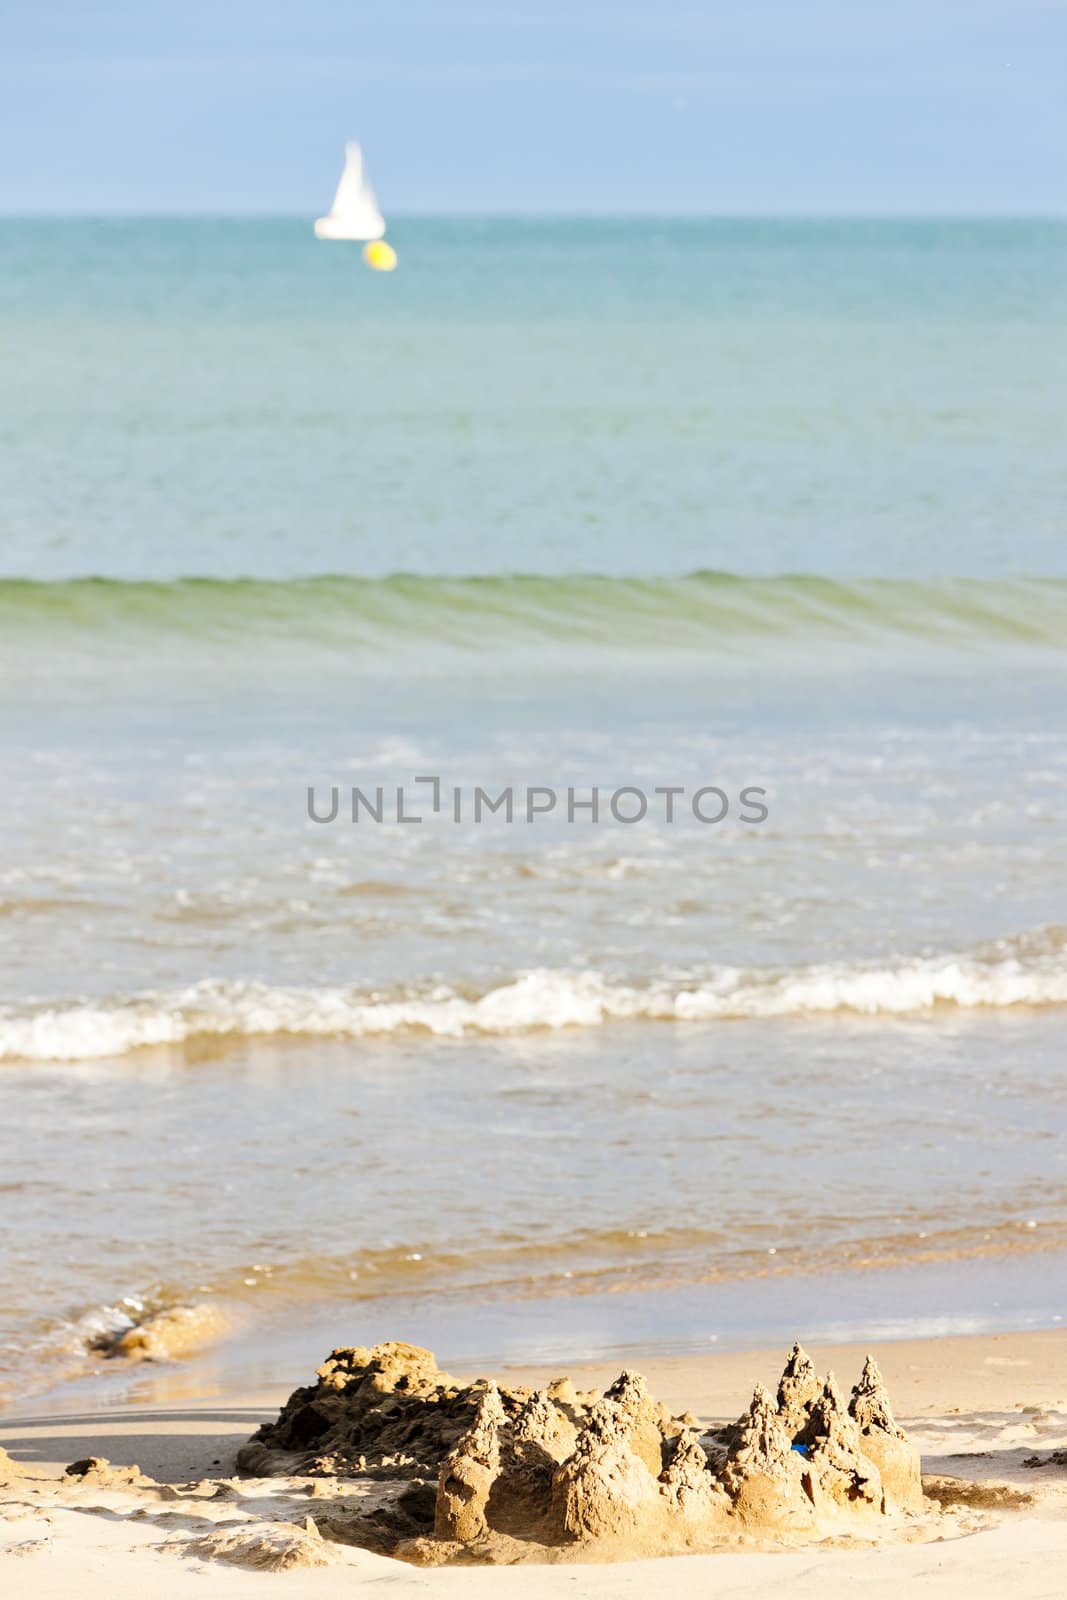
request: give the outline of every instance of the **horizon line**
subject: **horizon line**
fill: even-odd
[[[677,222],[1067,222],[1067,206],[1063,210],[875,209],[836,210],[806,209],[699,210],[678,208],[669,210],[610,210],[533,208],[529,210],[439,209],[403,209],[390,212],[393,222],[425,221],[488,222],[506,221]],[[198,210],[124,210],[110,209],[76,210],[0,210],[0,223],[31,222],[279,222],[312,224],[314,212],[286,210],[240,211],[216,209]]]

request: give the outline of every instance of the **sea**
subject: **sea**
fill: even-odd
[[[1067,1302],[1067,224],[1051,221],[398,219],[394,274],[369,273],[352,247],[316,242],[307,220],[67,220],[0,222],[0,1397],[16,1407],[71,1386],[132,1398],[304,1381],[333,1345],[405,1338],[461,1365],[1057,1325]],[[159,1308],[218,1306],[231,1334],[184,1364],[128,1367],[94,1348]]]

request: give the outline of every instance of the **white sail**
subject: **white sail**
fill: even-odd
[[[385,232],[385,224],[372,188],[366,180],[361,149],[358,143],[349,142],[346,147],[346,161],[330,212],[314,223],[315,236],[321,239],[368,241],[381,238]]]

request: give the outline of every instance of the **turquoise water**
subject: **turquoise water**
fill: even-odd
[[[0,223],[0,316],[11,377],[0,396],[5,573],[23,576],[287,576],[328,573],[688,573],[938,576],[1065,575],[1063,415],[1067,401],[1067,225],[1055,223],[407,222],[395,227],[402,269],[386,278],[363,270],[354,251],[318,244],[303,223]]]
[[[887,1328],[997,1326],[1051,1321],[1067,1222],[1062,1036],[1067,990],[1066,540],[1067,226],[1050,223],[411,223],[396,226],[400,270],[381,278],[295,223],[0,223],[0,336],[11,369],[0,391],[0,1156],[5,1219],[0,1385],[17,1396],[46,1348],[60,1371],[82,1371],[93,1334],[148,1305],[214,1299],[240,1326],[226,1372],[262,1374],[279,1352],[398,1333],[458,1358],[551,1348],[561,1356],[659,1342]],[[468,799],[414,825],[311,821],[307,793],[394,792],[430,773]],[[606,814],[470,821],[474,787],[601,792]],[[722,823],[611,816],[614,791],[712,785],[733,801]],[[765,792],[767,819],[747,826],[735,801],[750,784]]]

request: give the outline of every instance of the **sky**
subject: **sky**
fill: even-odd
[[[383,208],[388,213],[786,214],[1067,214],[1067,0],[707,0],[704,4],[547,0],[540,4],[406,0],[0,0],[0,213],[313,214],[328,208],[346,137],[361,138]]]

